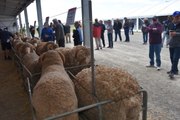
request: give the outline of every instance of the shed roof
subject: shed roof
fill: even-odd
[[[16,16],[21,12],[30,4],[35,0],[0,0],[0,16],[10,16],[14,17]]]

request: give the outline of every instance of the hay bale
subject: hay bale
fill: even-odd
[[[74,86],[71,80],[67,74],[64,68],[63,64],[64,60],[64,56],[60,53],[56,51],[52,50],[50,50],[45,53],[41,55],[39,60],[42,64],[42,72],[41,77],[37,84],[36,85],[33,90],[32,102],[36,112],[38,119],[39,120],[55,115],[61,114],[67,112],[77,109],[78,104],[77,102],[77,98],[75,93]],[[60,120],[78,120],[78,114],[73,114],[66,117],[58,119]]]
[[[78,97],[79,107],[81,107],[92,104],[97,102],[97,100],[102,101],[109,100],[113,100],[114,102],[110,104],[104,105],[102,108],[103,116],[103,120],[138,120],[141,106],[141,99],[140,95],[135,95],[140,89],[140,88],[135,78],[134,79],[131,75],[124,71],[120,69],[116,68],[112,68],[104,66],[96,66],[95,71],[95,73],[97,97],[93,96],[92,93],[91,68],[84,69],[76,75],[76,80],[74,80],[77,97]],[[89,110],[83,112],[88,119],[89,120],[98,120],[98,110],[99,109],[96,108]]]

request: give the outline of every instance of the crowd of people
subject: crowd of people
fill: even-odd
[[[168,16],[166,20],[161,23],[159,22],[157,17],[156,16],[149,20],[146,18],[143,19],[143,23],[141,29],[142,33],[143,43],[145,46],[148,42],[149,44],[149,59],[150,59],[149,63],[150,64],[145,67],[151,68],[149,67],[155,67],[155,63],[158,71],[161,69],[161,50],[165,42],[166,47],[169,47],[170,58],[171,64],[171,70],[167,72],[172,79],[174,75],[178,74],[178,63],[180,55],[180,13],[179,11],[175,11],[171,16]],[[96,46],[95,50],[99,50],[105,48],[105,47],[113,49],[113,42],[117,42],[118,38],[121,43],[122,41],[122,36],[121,29],[124,29],[124,34],[125,38],[124,42],[130,42],[130,34],[133,35],[134,33],[133,31],[134,25],[133,21],[128,19],[129,18],[124,17],[123,23],[118,19],[114,20],[114,23],[110,20],[104,22],[104,24],[102,20],[95,19],[94,23],[92,27],[93,37],[95,41]],[[74,42],[74,46],[81,45],[83,44],[83,38],[81,24],[78,20],[74,24],[74,29],[71,36],[71,26],[67,25],[63,25],[60,20],[54,19],[50,23],[46,22],[44,24],[40,37],[43,42],[54,42],[56,39],[56,43],[60,46],[58,47],[65,47],[65,43],[71,43],[71,38],[72,38]],[[11,59],[9,53],[11,49],[10,40],[12,39],[13,35],[13,34],[9,32],[7,28],[2,29],[4,30],[0,29],[0,36],[1,44],[5,59]],[[35,28],[32,26],[30,26],[30,32],[32,37],[34,37],[35,32]],[[107,39],[108,45],[106,46],[105,38],[104,34],[106,30],[107,35]],[[113,35],[115,36],[113,41]]]
[[[162,25],[158,20],[157,17],[153,17],[151,25],[147,19],[144,19],[144,21],[141,31],[142,29],[143,39],[143,44],[147,44],[148,36],[149,33],[149,52],[150,64],[145,67],[155,67],[155,61],[156,61],[156,64],[157,70],[160,70],[161,64],[161,49],[163,46],[165,39],[166,41],[166,47],[169,47],[169,49],[171,65],[170,71],[166,72],[168,73],[170,78],[174,78],[174,75],[177,75],[179,70],[178,69],[178,64],[180,56],[180,11],[176,11],[171,15],[173,16],[168,16],[167,20],[163,21]],[[154,62],[154,55],[156,58],[156,59]]]

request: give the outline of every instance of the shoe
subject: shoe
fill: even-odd
[[[177,71],[172,74],[177,75],[178,75],[178,71]],[[173,72],[169,71],[168,70],[167,74],[171,74]]]
[[[173,79],[174,78],[174,74],[172,73],[169,74],[170,79]]]
[[[157,67],[157,71],[158,71],[162,68],[159,67]]]
[[[147,68],[151,67],[152,68],[156,66],[152,65],[148,65],[145,67],[149,67]]]
[[[99,48],[98,48],[94,50],[99,50]]]
[[[106,48],[111,48],[109,46]]]

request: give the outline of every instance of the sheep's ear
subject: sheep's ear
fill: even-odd
[[[28,54],[31,52],[31,48],[30,47],[26,47],[25,49],[25,53]]]
[[[53,50],[53,44],[47,44],[46,49],[49,50]]]
[[[65,58],[63,54],[61,53],[63,52],[57,51],[59,54],[63,62],[64,65],[65,61]]]
[[[45,57],[45,53],[44,53],[40,55],[39,59],[39,63],[43,63],[41,62],[43,61]]]

